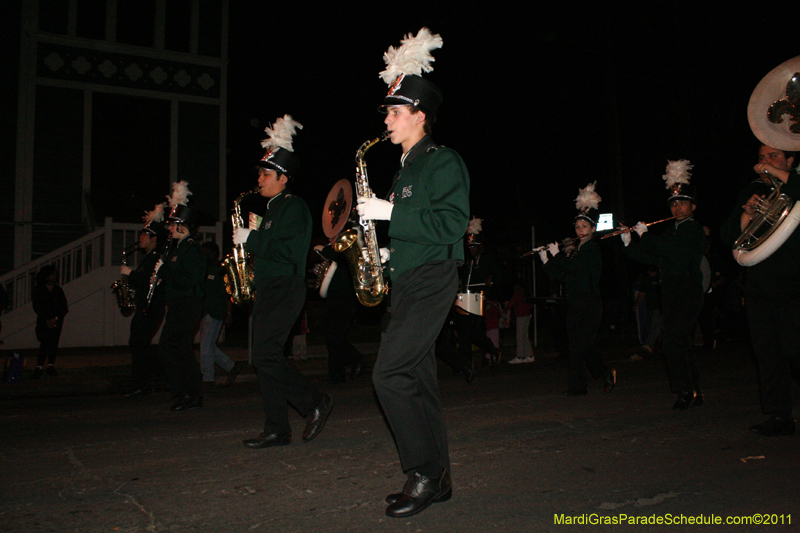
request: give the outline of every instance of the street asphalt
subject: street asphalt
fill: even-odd
[[[796,482],[800,471],[799,436],[764,438],[748,432],[748,426],[765,420],[759,409],[756,367],[745,344],[731,341],[699,354],[706,404],[675,413],[662,358],[656,356],[631,362],[629,352],[606,343],[603,356],[618,372],[618,388],[606,395],[600,382],[591,382],[588,396],[566,397],[566,361],[555,354],[537,352],[534,364],[501,366],[493,372],[478,364],[478,377],[470,384],[440,363],[440,385],[449,431],[454,497],[406,520],[385,517],[385,495],[400,490],[404,481],[394,443],[375,399],[369,373],[345,384],[326,384],[324,350],[296,364],[335,401],[325,430],[309,444],[300,441],[304,420],[292,410],[294,440],[290,446],[260,450],[245,449],[240,442],[259,433],[263,422],[256,379],[251,370],[230,387],[207,392],[203,409],[172,414],[168,391],[130,399],[121,395],[128,362],[123,354],[94,354],[94,370],[69,366],[64,354],[59,377],[0,386],[0,459],[4,468],[0,490],[0,532],[414,532],[434,532],[799,531],[800,518]],[[374,360],[375,344],[361,346]]]

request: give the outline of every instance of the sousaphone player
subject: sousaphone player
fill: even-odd
[[[769,417],[765,422],[748,427],[751,432],[764,436],[790,435],[795,433],[795,421],[792,416],[792,371],[800,368],[800,256],[800,232],[794,230],[782,245],[761,261],[748,267],[745,288],[745,295],[751,339],[759,367],[761,406],[762,412]],[[762,144],[758,151],[758,163],[753,167],[758,177],[740,192],[736,205],[721,230],[723,242],[732,245],[757,214],[756,209],[761,199],[769,195],[774,187],[763,173],[767,173],[777,180],[783,193],[794,199],[800,199],[800,179],[795,168],[797,160],[796,151],[800,149],[800,134],[796,133],[800,119],[795,110],[800,66],[800,57],[795,57],[772,70],[758,85],[752,94],[748,110],[748,116],[752,131]]]

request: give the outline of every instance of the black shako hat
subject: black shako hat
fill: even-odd
[[[597,183],[596,181],[588,184],[585,188],[579,188],[579,194],[575,200],[575,205],[579,212],[574,221],[582,219],[587,221],[594,226],[597,226],[597,221],[599,213],[599,204],[602,200],[599,194],[595,191]]]
[[[269,170],[273,170],[288,177],[293,177],[300,167],[300,161],[294,153],[279,147],[272,147],[267,149],[265,154],[258,163],[257,167],[265,168]]]
[[[685,184],[677,184],[669,189],[668,203],[674,200],[689,200],[696,205],[696,189],[693,185]]]
[[[153,211],[145,212],[145,216],[143,217],[144,225],[141,231],[143,233],[160,238],[166,235],[166,229],[164,225],[164,211],[166,204],[162,203],[156,205]]]
[[[378,75],[389,86],[389,90],[379,111],[386,113],[386,106],[408,105],[423,110],[433,121],[442,102],[442,91],[432,82],[422,77],[422,73],[429,73],[433,71],[431,64],[434,60],[431,51],[442,47],[443,41],[440,35],[431,33],[428,28],[423,26],[415,36],[409,33],[401,40],[401,44],[397,49],[391,45],[383,57],[387,68]]]
[[[665,181],[668,194],[668,203],[674,200],[689,200],[693,203],[696,203],[696,188],[690,184],[691,174],[690,170],[694,167],[689,160],[682,159],[677,161],[668,161],[666,169],[666,174],[662,176]]]
[[[174,222],[185,225],[192,225],[195,221],[195,215],[192,209],[185,205],[179,204],[172,208],[171,212],[168,218],[168,222]]]
[[[303,129],[302,125],[287,114],[275,120],[275,124],[265,128],[268,138],[261,141],[261,146],[267,150],[256,166],[273,170],[290,178],[294,177],[300,166],[300,161],[294,153],[293,144],[293,137],[298,129]]]
[[[172,184],[172,194],[167,196],[168,202],[171,207],[171,210],[167,220],[173,222],[185,225],[190,225],[194,224],[196,218],[194,213],[187,205],[191,192],[188,188],[188,182],[182,180]]]
[[[384,99],[384,103],[379,107],[379,111],[386,113],[386,107],[397,105],[408,105],[420,109],[433,119],[436,119],[436,114],[443,99],[442,91],[432,82],[420,76],[402,74],[395,81]]]

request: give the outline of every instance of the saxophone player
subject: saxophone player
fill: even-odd
[[[393,285],[391,295],[391,319],[382,337],[373,376],[376,392],[397,443],[402,468],[408,476],[402,491],[388,496],[386,514],[391,517],[405,517],[417,514],[435,502],[450,499],[452,492],[447,434],[437,381],[435,342],[458,291],[458,267],[464,260],[463,239],[469,218],[469,176],[464,162],[455,151],[435,144],[431,136],[431,129],[443,95],[433,83],[421,76],[423,64],[430,72],[431,50],[442,47],[441,37],[424,28],[415,37],[407,36],[399,50],[393,48],[384,56],[388,66],[381,76],[391,88],[380,109],[387,115],[384,121],[392,143],[402,148],[401,167],[392,185],[388,201],[375,198],[358,198],[358,213],[363,219],[388,221],[388,233],[391,239],[389,253],[381,253],[383,260],[388,258]],[[423,55],[405,61],[415,50]],[[416,69],[405,68],[416,64]]]
[[[150,283],[150,277],[154,270],[166,238],[166,231],[163,224],[164,216],[164,204],[157,204],[153,211],[147,212],[144,218],[145,224],[138,236],[138,249],[145,255],[134,270],[125,265],[121,266],[120,273],[128,277],[128,282],[134,291],[135,311],[131,320],[129,344],[131,352],[132,374],[132,388],[125,396],[129,397],[143,395],[152,391],[151,375],[161,373],[157,348],[152,341],[162,322],[165,310],[164,288],[160,284],[156,288],[147,313],[143,312]]]
[[[307,419],[302,439],[305,443],[315,438],[324,427],[333,404],[332,398],[313,387],[284,354],[284,345],[305,301],[306,289],[304,279],[307,251],[310,247],[311,227],[311,215],[304,201],[290,193],[287,187],[297,170],[300,163],[293,152],[292,137],[302,126],[286,114],[266,130],[270,137],[261,143],[267,152],[257,165],[259,194],[269,200],[263,217],[251,216],[258,229],[234,228],[233,244],[245,244],[247,252],[254,256],[255,298],[252,311],[252,364],[257,370],[263,407],[266,417],[263,432],[256,437],[242,441],[245,447],[256,449],[287,445],[291,442],[291,429],[288,416],[289,403]]]

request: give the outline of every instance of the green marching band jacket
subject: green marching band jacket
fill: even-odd
[[[557,254],[544,265],[544,269],[551,277],[566,283],[566,297],[570,298],[592,296],[600,296],[599,284],[602,267],[602,256],[600,248],[595,239],[593,238],[581,244],[569,259],[563,251]]]
[[[469,176],[465,165],[458,153],[451,149],[435,145],[427,135],[406,156],[407,165],[401,171],[391,191],[390,200],[394,204],[388,231],[391,240],[390,275],[395,281],[406,271],[427,263],[451,259],[463,262],[464,254],[462,242],[469,218]],[[413,154],[416,149],[422,153]]]
[[[311,237],[312,226],[310,213],[304,201],[284,190],[269,200],[267,208],[258,230],[250,232],[246,244],[246,250],[254,256],[255,283],[267,278],[283,276],[305,276],[306,260]]]
[[[625,255],[639,262],[659,266],[659,276],[665,291],[678,286],[688,288],[702,294],[703,290],[702,272],[700,266],[706,246],[706,238],[704,229],[691,217],[680,222],[674,223],[662,233],[658,235],[653,235],[649,232],[645,232],[639,240],[632,240],[628,247],[623,248]]]
[[[204,281],[206,273],[206,260],[199,244],[189,235],[180,240],[159,271],[158,275],[166,286],[166,301],[170,302],[179,298],[192,297],[202,298],[204,294]]]

